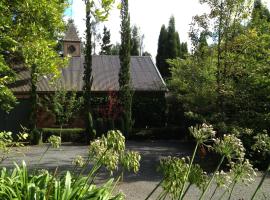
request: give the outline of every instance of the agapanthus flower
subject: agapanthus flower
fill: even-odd
[[[61,137],[53,135],[49,137],[48,142],[51,143],[52,147],[55,148],[59,148],[61,144]]]
[[[256,142],[255,143],[252,147],[253,150],[258,152],[262,152],[264,154],[269,154],[270,150],[270,137],[267,133],[267,131],[264,131],[264,133],[256,135],[255,137],[254,135],[254,138]]]
[[[225,134],[222,139],[216,138],[218,139],[214,139],[214,148],[216,152],[222,155],[223,155],[230,161],[233,159],[238,159],[243,160],[243,159],[245,155],[245,149],[242,143],[242,141],[235,136],[233,135],[227,135]]]
[[[85,164],[85,159],[81,156],[79,155],[78,154],[72,162],[72,164],[78,167],[83,167]]]
[[[234,178],[232,179],[236,182],[242,182],[246,184],[249,184],[255,180],[254,178],[256,177],[256,171],[250,163],[248,159],[243,160],[245,161],[239,162],[230,162],[231,168],[230,172]]]
[[[198,125],[194,127],[192,125],[189,129],[189,130],[191,134],[196,140],[197,142],[201,144],[214,137],[216,133],[214,130],[212,125],[208,125],[204,123],[200,126],[198,126]]]
[[[216,172],[215,176],[215,180],[218,188],[219,187],[228,188],[231,183],[232,183],[231,174],[229,173],[227,173],[222,170],[220,172]]]

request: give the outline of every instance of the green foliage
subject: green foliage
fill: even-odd
[[[171,77],[170,68],[169,64],[165,61],[168,59],[173,59],[179,57],[177,58],[185,59],[188,53],[187,43],[181,43],[180,41],[179,34],[175,29],[175,20],[173,16],[172,16],[169,21],[168,29],[164,26],[166,25],[162,25],[160,32],[158,43],[158,47],[156,59],[156,64],[160,72],[163,77],[167,78]]]
[[[133,26],[131,30],[131,39],[130,50],[131,52],[130,51],[131,56],[139,56],[140,40],[138,27],[137,26]]]
[[[50,136],[55,135],[59,137],[61,132],[61,137],[62,141],[67,142],[81,142],[85,140],[81,139],[85,132],[85,129],[77,128],[63,128],[65,129],[57,128],[42,128],[41,130],[43,138],[43,141],[46,142]]]
[[[81,176],[82,171],[76,176],[67,170],[64,176],[59,176],[55,173],[51,173],[43,169],[39,171],[29,172],[24,161],[23,161],[21,166],[15,164],[15,168],[9,171],[5,168],[0,169],[0,199],[26,199],[41,199],[39,200],[50,199],[56,200],[65,199],[90,199],[113,200],[120,200],[124,199],[124,195],[121,193],[116,193],[114,189],[119,179],[115,182],[114,179],[108,179],[105,184],[97,186],[92,183],[97,173],[103,165],[111,172],[111,173],[117,169],[119,164],[129,171],[138,172],[140,164],[140,156],[137,152],[125,151],[125,139],[120,131],[109,131],[107,135],[91,143],[89,150],[89,155],[87,163],[81,156],[77,156],[73,163],[73,164],[81,167],[83,171],[88,167],[90,161],[95,162],[87,176]],[[0,143],[2,148],[2,142],[9,144],[12,142],[11,133],[0,133]],[[61,138],[57,136],[50,136],[49,141],[54,148],[59,148],[61,144]],[[49,145],[48,147],[42,155],[39,161],[42,159],[50,147]],[[26,134],[23,134],[19,137],[26,138]]]
[[[14,136],[13,136],[11,132],[4,132],[6,131],[0,132],[0,152],[1,150],[0,163],[1,163],[8,158],[11,153],[20,153],[20,151],[15,150],[14,147],[20,147],[24,146],[23,143],[27,141],[28,137],[27,129],[23,127],[22,132]]]
[[[48,142],[51,143],[52,147],[55,148],[59,148],[61,145],[61,137],[53,135],[49,137]]]
[[[128,5],[128,0],[122,0],[121,13],[121,44],[119,56],[120,60],[120,66],[121,66],[119,74],[119,99],[120,103],[123,108],[123,115],[125,115],[126,119],[125,126],[126,124],[126,131],[128,131],[124,134],[128,134],[131,132],[132,124],[132,100],[133,92],[131,87],[130,62],[130,42],[131,38],[130,31],[130,19]]]
[[[96,131],[94,127],[94,124],[92,116],[90,112],[88,114],[88,122],[90,130],[89,128],[89,131],[91,132],[85,134],[90,134],[90,138],[92,139],[96,137]]]
[[[109,118],[108,121],[108,129],[110,130],[114,130],[115,128],[115,124],[114,119]]]
[[[48,99],[47,105],[50,112],[54,115],[56,119],[56,123],[62,127],[64,124],[68,123],[71,118],[73,117],[76,112],[80,110],[82,101],[81,99],[77,97],[77,95],[75,91],[68,92],[65,88],[61,87],[60,87],[51,98]]]
[[[103,0],[99,2],[91,1],[92,0],[87,0],[85,1],[86,7],[86,41],[85,50],[84,55],[85,53],[84,74],[83,78],[84,84],[83,88],[84,94],[83,93],[84,103],[85,119],[86,129],[86,133],[89,133],[91,128],[89,124],[88,123],[89,112],[91,112],[91,95],[90,93],[93,80],[92,73],[92,39],[93,31],[92,26],[93,22],[100,22],[104,21],[108,18],[109,12],[112,7],[114,0]],[[89,140],[91,135],[87,135],[87,140]]]
[[[103,133],[104,135],[106,127],[105,126],[104,119],[100,118],[99,117],[96,121],[97,132],[97,136],[102,136]]]
[[[189,128],[190,132],[196,141],[196,145],[192,157],[182,158],[171,157],[163,158],[160,162],[159,170],[163,173],[163,178],[154,190],[147,198],[147,200],[160,185],[163,189],[158,198],[164,198],[169,194],[172,199],[184,199],[185,195],[189,192],[190,187],[193,185],[197,187],[201,192],[199,199],[204,199],[205,195],[208,191],[214,180],[216,182],[214,191],[213,191],[210,199],[215,196],[218,189],[223,188],[224,194],[218,197],[221,199],[226,192],[229,192],[229,200],[234,188],[237,183],[242,183],[249,184],[254,181],[256,173],[248,159],[244,159],[245,150],[241,141],[236,137],[232,135],[226,135],[221,139],[215,137],[215,132],[211,125],[202,124],[204,125]],[[194,164],[194,158],[197,152],[197,149],[199,144],[217,152],[222,155],[218,165],[214,172],[210,174],[205,173],[198,164]],[[228,159],[228,163],[229,171],[225,173],[226,172],[218,170],[223,162],[225,157]],[[209,145],[209,140],[214,139],[214,145]]]
[[[112,175],[113,171],[117,170],[119,166],[123,166],[125,170],[132,171],[135,173],[137,173],[139,169],[141,156],[137,152],[131,151],[125,151],[125,138],[120,131],[109,131],[105,137],[104,134],[101,138],[93,142],[91,142],[89,150],[89,154],[90,158],[97,162],[101,166],[105,166],[107,170],[111,172]]]
[[[104,25],[103,34],[101,48],[100,56],[101,55],[110,55],[111,53],[112,44],[110,44],[110,30],[108,30]]]
[[[119,55],[120,49],[120,44],[118,43],[114,44],[113,43],[111,50],[111,55]]]
[[[165,66],[166,64],[165,59],[167,58],[166,55],[166,45],[167,37],[167,33],[165,25],[162,25],[159,36],[158,45],[156,60],[156,64],[159,70],[163,77],[166,74],[165,69],[161,66]]]
[[[0,198],[4,200],[5,199],[20,199],[24,200],[29,199],[51,199],[55,200],[66,199],[74,200],[81,199],[98,199],[107,200],[112,199],[119,200],[123,199],[123,194],[118,194],[116,195],[112,194],[114,186],[113,179],[108,180],[104,185],[98,187],[92,184],[87,184],[87,177],[81,177],[76,179],[72,176],[70,172],[66,172],[65,176],[57,177],[50,174],[47,170],[43,170],[34,175],[31,175],[26,166],[24,161],[21,166],[15,165],[15,169],[9,173],[5,167],[1,171],[1,180]]]
[[[230,127],[239,126],[245,128],[254,129],[255,133],[268,129],[270,108],[269,99],[270,90],[269,85],[269,78],[265,77],[269,74],[269,59],[267,55],[269,54],[269,31],[270,23],[268,20],[267,8],[257,0],[251,15],[252,6],[248,0],[241,0],[232,2],[228,0],[220,2],[221,1],[200,1],[209,5],[211,9],[211,15],[195,16],[191,28],[190,35],[192,42],[192,54],[188,56],[186,60],[169,60],[172,76],[169,86],[171,90],[175,95],[179,102],[179,107],[186,113],[193,113],[187,117],[187,122],[192,116],[193,121],[210,122],[214,124],[220,134]],[[252,137],[249,141],[243,140],[249,152],[252,143]],[[211,46],[206,42],[211,40]],[[215,24],[214,28],[211,24]]]
[[[41,133],[38,129],[34,128],[36,129],[31,130],[31,141],[33,145],[38,145],[42,144],[42,131]]]

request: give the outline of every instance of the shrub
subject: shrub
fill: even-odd
[[[32,139],[31,140],[33,145],[38,145],[42,144],[42,132],[37,129],[33,129],[31,132],[31,135]]]
[[[115,128],[115,126],[114,119],[110,118],[108,120],[108,129],[110,130],[114,130]]]
[[[98,137],[105,133],[104,120],[101,118],[99,118],[96,120],[97,134]]]
[[[41,129],[43,136],[43,141],[46,142],[50,136],[55,135],[60,136],[60,131],[62,136],[62,141],[65,142],[82,142],[83,138],[84,137],[82,137],[85,131],[85,129],[77,128],[66,128],[61,130],[61,128],[43,128]]]
[[[92,139],[96,137],[96,130],[94,129],[94,125],[92,115],[89,111],[88,115],[88,119],[89,129],[89,133],[85,133],[87,134],[87,137],[85,138]]]

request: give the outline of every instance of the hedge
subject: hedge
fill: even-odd
[[[63,128],[62,131],[61,135],[63,143],[64,142],[83,142],[85,139],[85,134],[84,136],[85,130],[86,129],[78,128]],[[52,135],[56,135],[59,136],[60,134],[61,129],[59,128],[43,128],[41,129],[43,138],[43,142],[47,142],[48,138]]]

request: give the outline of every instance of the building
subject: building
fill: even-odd
[[[131,57],[131,71],[132,87],[134,91],[133,110],[133,115],[135,122],[135,126],[142,127],[151,125],[155,126],[161,124],[165,109],[165,98],[166,86],[157,68],[153,62],[151,57],[143,56]],[[29,120],[30,108],[30,101],[29,101],[31,85],[30,84],[30,70],[18,67],[16,70],[17,74],[17,81],[9,86],[12,90],[20,103],[8,114],[0,113],[0,130],[5,130],[18,131],[20,124],[27,126]],[[62,75],[59,80],[67,90],[74,90],[80,94],[83,88],[84,57],[81,51],[81,42],[77,34],[75,26],[71,23],[63,41],[63,56],[71,55],[68,66],[62,70]],[[120,68],[119,56],[103,55],[93,55],[92,60],[92,74],[93,78],[92,91],[93,98],[105,98],[112,94],[117,94],[119,88],[118,79],[118,75]],[[57,89],[50,84],[47,77],[43,77],[38,80],[37,90],[38,94],[41,98],[45,95],[53,94]],[[39,112],[38,127],[47,127],[54,126],[53,119],[45,111]],[[104,102],[100,105],[94,101],[93,104],[96,109],[106,106]],[[81,120],[77,120],[72,126],[84,126]],[[101,117],[97,112],[94,117]]]

